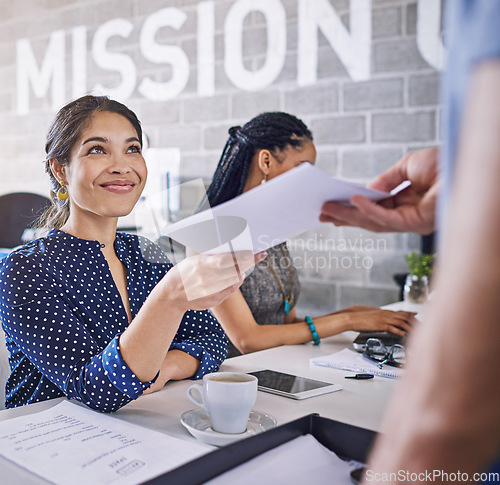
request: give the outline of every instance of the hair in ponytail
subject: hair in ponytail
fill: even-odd
[[[257,150],[266,149],[270,151],[276,159],[280,160],[280,152],[289,147],[302,147],[306,141],[312,141],[312,134],[305,124],[299,119],[290,114],[282,112],[266,112],[255,117],[242,127],[236,126],[229,129],[229,136],[216,169],[205,199],[202,203],[202,208],[213,207],[233,198],[242,193],[247,179],[252,158]]]

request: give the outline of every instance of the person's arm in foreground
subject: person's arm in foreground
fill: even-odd
[[[432,301],[426,319],[413,335],[409,365],[387,412],[384,431],[376,445],[367,470],[366,483],[374,483],[378,477],[384,484],[391,481],[379,474],[396,473],[400,470],[415,472],[438,470],[467,473],[471,481],[473,472],[484,471],[500,450],[500,224],[500,137],[500,63],[488,62],[477,67],[473,75],[458,154],[455,190],[449,205],[451,212],[444,233],[443,250],[437,274],[436,296]],[[436,480],[444,484],[448,480]]]
[[[231,341],[243,354],[283,345],[292,345],[312,341],[312,336],[307,323],[302,319],[297,318],[294,307],[286,319],[284,325],[270,325],[260,324],[255,320],[251,311],[241,292],[237,290],[223,302],[212,309],[213,312]],[[322,316],[314,317],[314,324],[320,338],[332,336],[348,330],[363,331],[388,331],[400,335],[404,335],[410,330],[413,314],[408,312],[397,312],[368,307],[353,307],[345,310]]]
[[[320,222],[331,222],[338,226],[347,225],[361,227],[376,232],[414,232],[422,234],[429,234],[434,230],[436,202],[439,190],[438,173],[438,160],[439,152],[437,148],[428,148],[407,154],[390,169],[378,177],[371,183],[369,187],[382,191],[389,192],[405,180],[411,180],[411,186],[392,197],[378,203],[373,202],[362,196],[355,196],[351,198],[351,207],[327,201],[323,206]]]

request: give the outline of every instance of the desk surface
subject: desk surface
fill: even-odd
[[[311,344],[280,347],[228,359],[221,367],[222,371],[248,372],[267,368],[343,385],[342,391],[298,401],[259,391],[254,409],[274,416],[280,425],[311,413],[318,413],[322,416],[375,431],[379,431],[385,407],[394,387],[395,380],[377,377],[373,379],[358,381],[344,378],[349,372],[310,365],[309,358],[333,353],[350,346],[356,335],[355,331],[346,333],[323,340],[318,347]],[[112,415],[116,418],[185,439],[196,441],[180,423],[180,416],[186,411],[194,407],[187,397],[186,392],[192,381],[169,382],[162,391],[140,397]],[[34,484],[43,484],[47,482],[1,457],[2,483],[29,485]],[[59,403],[63,398],[43,402],[0,412],[0,421],[45,410]]]

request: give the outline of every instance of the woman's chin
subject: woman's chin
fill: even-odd
[[[109,207],[104,210],[100,213],[101,216],[107,218],[115,218],[126,217],[132,212],[133,206],[129,207],[124,206],[124,207],[109,208]]]

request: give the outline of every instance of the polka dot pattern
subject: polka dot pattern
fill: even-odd
[[[152,382],[141,382],[123,360],[118,343],[120,334],[128,327],[128,319],[120,296],[98,242],[79,239],[58,230],[52,230],[47,237],[38,239],[14,251],[0,263],[0,320],[5,333],[11,371],[6,386],[6,407],[8,408],[63,396],[80,401],[93,409],[111,413],[139,396]],[[128,268],[127,281],[132,318],[136,315],[151,291],[172,266],[160,248],[144,238],[117,232],[115,250],[118,257]],[[199,371],[193,378],[198,379],[207,373],[217,370],[227,354],[227,342],[223,330],[210,312],[189,310],[184,316],[170,349],[182,350],[200,361]]]

